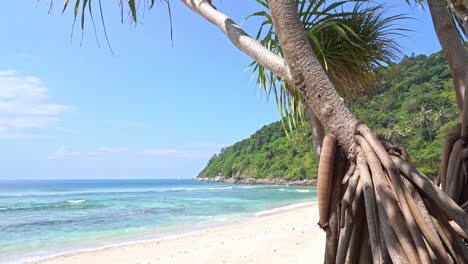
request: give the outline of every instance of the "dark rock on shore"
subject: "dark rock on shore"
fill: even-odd
[[[301,186],[314,186],[318,183],[316,179],[292,180],[278,178],[270,179],[265,179],[247,178],[239,176],[235,177],[226,177],[219,176],[210,178],[206,177],[196,177],[191,180],[197,181],[218,182],[222,182],[230,184],[250,184],[273,185],[280,185]]]

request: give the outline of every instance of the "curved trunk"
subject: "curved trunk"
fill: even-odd
[[[316,155],[316,160],[319,164],[322,147],[323,142],[325,135],[325,131],[324,127],[313,111],[309,107],[309,116],[311,125],[312,135],[313,145]]]
[[[334,172],[333,185],[328,189],[330,183],[331,157],[322,155],[319,165],[319,186],[322,190],[320,202],[329,212],[320,212],[320,222],[327,232],[326,263],[342,262],[357,255],[362,261],[382,263],[386,259],[391,258],[394,263],[433,263],[435,259],[452,262],[453,255],[458,262],[466,257],[459,252],[468,249],[462,244],[451,226],[437,232],[439,236],[445,235],[448,239],[444,240],[448,249],[452,248],[457,254],[449,254],[437,238],[432,225],[427,223],[429,213],[433,215],[436,210],[441,210],[449,217],[444,222],[454,220],[464,231],[468,230],[467,215],[454,201],[428,186],[429,179],[415,170],[405,171],[411,164],[408,156],[404,162],[399,156],[407,156],[404,151],[379,138],[355,118],[339,96],[315,56],[306,36],[300,21],[295,0],[270,0],[269,4],[275,28],[292,75],[292,84],[299,89],[308,105],[327,130],[336,137],[338,143],[351,163],[350,168],[343,181],[337,181],[337,177],[342,174]],[[352,240],[351,236],[352,220],[348,215],[349,211],[344,207],[335,208],[338,199],[342,199],[342,204],[349,204],[349,194],[340,192],[345,184],[350,185],[349,175],[353,174],[354,169],[360,174],[365,194],[366,222],[368,227],[361,238],[361,247],[357,249],[353,246],[355,252],[345,252],[345,248]],[[428,192],[430,212],[428,213],[420,199],[410,191],[415,189],[411,185],[418,186],[420,192]],[[462,92],[465,84],[456,82],[458,107],[463,109]],[[452,64],[465,65],[465,57],[448,56]],[[367,164],[361,161],[356,169],[356,154],[367,160]],[[464,80],[465,72],[454,72],[458,80]],[[457,46],[456,40],[447,38],[445,44]],[[408,187],[404,183],[403,176],[411,178]],[[339,248],[336,241],[339,237],[343,240]],[[322,174],[323,168],[327,168],[326,178]],[[456,162],[455,168],[460,168],[460,163]],[[422,181],[426,181],[424,186],[419,185]],[[335,160],[334,166],[341,165]],[[331,192],[324,195],[324,191]]]
[[[287,62],[291,70],[293,85],[299,89],[304,97],[309,106],[327,130],[335,135],[344,152],[350,157],[354,157],[355,153],[354,146],[354,135],[355,127],[358,121],[352,114],[338,94],[318,60],[316,58],[304,31],[298,15],[297,6],[294,1],[286,1],[274,0],[269,2],[275,28],[278,35]]]
[[[464,91],[466,85],[465,81],[466,71],[468,67],[468,54],[463,45],[462,41],[461,41],[455,24],[447,8],[448,8],[447,1],[437,0],[428,0],[429,9],[431,14],[435,30],[445,56],[446,57],[452,74],[453,82],[456,94],[458,107],[460,115],[460,118],[463,111]]]
[[[273,54],[258,43],[254,43],[232,20],[209,5],[207,0],[180,0],[186,5],[219,27],[237,47],[274,73],[287,80],[289,84],[298,88],[310,109],[315,113],[317,118],[336,140],[349,160],[344,160],[343,155],[324,155],[320,161],[320,197],[320,222],[327,227],[326,262],[331,263],[338,261],[386,262],[390,258],[393,263],[431,263],[436,259],[445,263],[468,261],[468,248],[462,239],[467,237],[468,229],[468,215],[464,210],[440,189],[432,184],[431,180],[414,168],[406,152],[372,133],[368,127],[359,122],[345,105],[314,55],[299,18],[296,1],[290,0],[269,0],[274,26],[278,35],[285,56],[285,60]],[[460,42],[452,20],[446,9],[447,5],[444,0],[428,0],[435,26],[453,75],[460,116],[463,109],[463,94],[468,63],[468,56]],[[450,180],[455,171],[461,172],[455,177],[468,177],[468,164],[460,164],[468,160],[468,151],[465,144],[456,143],[462,145],[458,153],[451,148],[456,156],[444,159],[448,163],[446,185],[446,189],[454,183]],[[366,217],[358,216],[356,221],[353,208],[359,205],[366,210]],[[356,154],[363,158],[368,162],[360,162],[356,167]],[[364,199],[356,200],[361,195],[350,195],[354,191],[364,193]],[[458,196],[460,192],[458,187],[454,186],[451,191]],[[464,208],[468,207],[467,202],[460,202]],[[348,172],[344,176],[344,167],[349,167]],[[468,196],[466,190],[461,193],[462,197]],[[362,222],[363,229],[354,225]],[[462,126],[468,126],[468,115],[466,120]],[[446,150],[451,146],[448,141]],[[341,245],[337,240],[342,237]],[[359,178],[357,186],[355,177]],[[462,137],[468,137],[462,132]],[[361,234],[355,233],[359,229]]]
[[[283,78],[289,82],[292,80],[289,67],[286,66],[285,60],[262,45],[257,41],[251,37],[237,24],[229,17],[215,8],[209,0],[179,0],[196,13],[200,15],[208,21],[218,27],[229,39],[233,45],[269,70],[273,73]]]
[[[317,189],[318,193],[319,215],[319,223],[318,223],[321,228],[326,228],[328,225],[328,218],[330,207],[330,197],[331,189],[333,178],[333,165],[335,160],[336,146],[336,141],[334,136],[329,136],[325,137],[322,154],[322,161],[319,163]]]
[[[450,68],[457,99],[459,117],[462,125],[454,128],[460,130],[454,134],[453,130],[447,137],[443,147],[442,160],[439,171],[439,175],[437,183],[442,185],[442,189],[449,194],[450,197],[460,204],[463,204],[468,198],[462,191],[468,187],[466,179],[468,176],[468,158],[467,154],[468,150],[468,104],[465,99],[468,97],[468,53],[460,36],[457,27],[449,10],[453,10],[458,18],[463,18],[462,22],[464,26],[468,25],[467,21],[466,10],[460,13],[461,10],[457,10],[458,6],[454,5],[454,1],[428,0],[429,7],[437,35]]]

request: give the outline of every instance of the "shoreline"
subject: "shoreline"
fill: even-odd
[[[96,261],[100,263],[116,263],[112,256],[116,252],[131,250],[135,251],[135,256],[142,256],[141,252],[152,246],[157,247],[162,244],[175,243],[186,240],[190,242],[184,242],[175,249],[180,249],[187,245],[192,245],[193,240],[198,241],[198,237],[205,235],[203,234],[215,235],[220,232],[224,232],[231,229],[235,234],[237,229],[247,227],[265,219],[272,220],[266,222],[278,222],[274,218],[284,217],[296,211],[311,209],[310,216],[316,216],[311,224],[316,229],[321,232],[314,223],[318,218],[318,211],[317,202],[308,202],[296,203],[256,212],[247,215],[236,220],[218,222],[208,226],[202,227],[200,229],[185,232],[177,233],[159,238],[138,240],[134,241],[121,243],[95,248],[78,250],[73,252],[63,253],[45,257],[39,257],[18,263],[30,264],[35,263],[39,264],[62,263],[90,263],[83,260],[78,261],[77,259],[86,258],[99,255],[101,259]],[[169,262],[165,261],[156,263],[186,263],[184,262]],[[127,260],[123,263],[139,263]],[[109,252],[115,252],[111,254],[105,254]],[[143,261],[142,263],[153,263]]]
[[[219,176],[214,177],[198,177],[192,178],[193,181],[208,182],[221,182],[229,184],[240,184],[263,185],[277,185],[298,186],[317,186],[317,179],[292,180],[277,178],[270,179],[268,178],[250,178],[241,176],[227,177]]]

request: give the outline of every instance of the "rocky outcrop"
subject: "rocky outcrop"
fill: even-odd
[[[251,178],[241,177],[243,176],[229,177],[218,176],[210,178],[206,177],[196,177],[191,180],[197,181],[220,182],[231,184],[250,184],[273,185],[280,185],[301,186],[314,186],[318,183],[316,179],[292,180],[277,178],[269,179],[265,178],[263,179]]]

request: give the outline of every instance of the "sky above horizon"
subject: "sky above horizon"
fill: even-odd
[[[73,17],[71,10],[60,16],[60,1],[56,1],[52,14],[48,15],[48,1],[7,1],[0,4],[0,30],[3,36],[0,46],[0,158],[0,179],[26,179],[193,178],[205,165],[209,158],[223,147],[245,138],[263,126],[279,119],[275,102],[259,91],[247,67],[252,60],[236,49],[217,28],[204,20],[177,1],[172,1],[172,16],[175,42],[171,46],[169,21],[166,7],[159,3],[141,19],[138,25],[120,24],[120,14],[117,8],[117,1],[106,1],[104,9],[108,34],[115,56],[106,47],[101,28],[97,22],[99,48],[90,24],[87,25],[81,45],[81,30],[78,22],[71,39]],[[428,12],[415,7],[410,8],[404,1],[390,1],[390,13],[406,13],[415,19],[402,22],[402,26],[410,28],[407,37],[396,40],[403,48],[402,54],[430,54],[440,49]],[[215,1],[215,5],[240,24],[247,15],[262,9],[254,0]],[[255,35],[258,22],[249,20],[242,24],[249,34]]]

